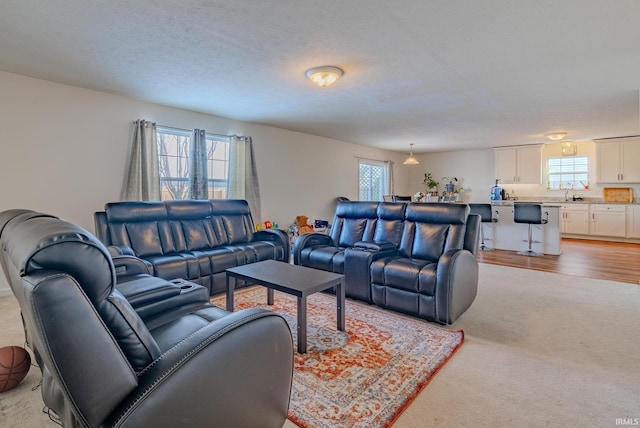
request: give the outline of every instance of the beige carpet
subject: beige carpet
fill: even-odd
[[[465,330],[465,343],[397,421],[393,427],[538,427],[542,426],[615,427],[617,418],[640,418],[640,286],[622,283],[481,264],[479,294],[473,305],[451,328]],[[0,395],[0,427],[55,427],[42,412],[40,392],[30,390],[40,380],[35,367],[17,388]],[[23,342],[18,309],[13,297],[0,298],[0,346],[19,345]],[[295,426],[288,421],[285,427]]]

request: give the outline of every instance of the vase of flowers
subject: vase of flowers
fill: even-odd
[[[417,202],[421,202],[424,200],[425,196],[426,195],[422,192],[417,192],[417,193],[413,195],[415,201]]]
[[[446,182],[445,187],[445,191],[449,193],[453,193],[455,189],[455,185],[458,181],[459,180],[455,177],[443,177],[442,179]]]

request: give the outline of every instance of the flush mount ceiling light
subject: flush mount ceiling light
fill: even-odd
[[[545,137],[553,141],[558,141],[563,139],[567,134],[567,132],[550,132],[552,133],[548,133],[544,134]]]
[[[408,158],[402,163],[405,165],[415,165],[419,164],[419,162],[414,156],[412,150],[413,144],[410,144],[410,154]]]
[[[344,73],[342,69],[332,66],[324,66],[312,68],[306,71],[306,75],[311,81],[311,82],[320,87],[326,87],[331,85],[337,81]]]

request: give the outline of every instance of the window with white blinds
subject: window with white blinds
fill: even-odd
[[[547,159],[547,174],[548,178],[547,189],[583,189],[589,185],[589,156],[571,156],[569,157],[551,157]]]
[[[359,160],[359,200],[364,201],[383,201],[383,195],[389,194],[387,164],[381,161]]]

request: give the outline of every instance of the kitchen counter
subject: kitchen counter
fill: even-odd
[[[498,221],[494,223],[483,223],[486,245],[498,249],[520,251],[526,250],[528,245],[526,241],[528,236],[528,225],[523,223],[515,223],[513,219],[513,207],[514,203],[526,201],[504,200],[506,201],[493,201],[492,204],[497,214]],[[534,251],[545,254],[561,255],[560,210],[562,203],[556,202],[542,202],[543,212],[543,218],[548,218],[548,224],[534,225],[532,231],[534,243],[532,247]]]
[[[516,203],[538,203],[545,207],[559,207],[566,203],[564,202],[547,202],[535,201],[513,200],[503,200],[501,201],[492,201],[490,205],[499,206],[507,206],[511,207]]]
[[[496,242],[488,244],[501,249],[510,249],[518,243],[510,240],[516,237],[510,237],[507,232],[519,234],[519,230],[513,227],[513,205],[520,202],[529,203],[540,203],[544,211],[548,211],[550,218],[558,214],[559,218],[558,236],[575,237],[583,239],[610,240],[624,242],[640,243],[640,202],[637,198],[632,203],[622,202],[607,202],[599,198],[586,198],[581,201],[549,199],[540,199],[531,197],[514,200],[491,201],[492,206],[499,214],[501,223],[504,220],[510,222],[506,231],[499,222],[491,233],[495,235]],[[548,239],[554,244],[544,243],[544,253],[555,254],[560,248],[555,246],[556,236],[556,224],[548,228],[547,225],[540,227],[534,225],[534,233],[540,233],[539,229],[544,230],[544,239]],[[489,231],[488,227],[484,227],[485,237]],[[545,248],[550,244],[552,248]]]
[[[568,201],[553,199],[555,200],[525,199],[509,200],[495,201],[491,201],[491,205],[506,205],[510,206],[516,203],[539,203],[545,206],[559,206],[567,204],[601,204],[624,205],[640,205],[640,200],[635,199],[633,202],[607,202],[601,199],[591,198],[584,198],[586,199],[573,201],[575,200],[570,199]]]

